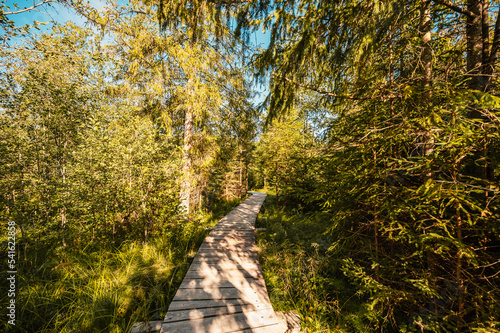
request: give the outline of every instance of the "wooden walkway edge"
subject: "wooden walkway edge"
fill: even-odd
[[[161,325],[161,333],[227,333],[231,332],[274,333],[283,333],[287,329],[278,320],[270,302],[260,266],[255,244],[255,219],[267,194],[251,191],[252,195],[218,222],[202,244],[173,300]],[[156,321],[152,326],[157,330],[161,324]]]

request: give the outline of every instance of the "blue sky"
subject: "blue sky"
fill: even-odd
[[[80,25],[84,25],[85,21],[82,17],[78,16],[73,10],[57,3],[53,2],[54,3],[45,4],[27,12],[7,16],[9,19],[14,21],[17,26],[32,25],[34,21],[45,22],[55,21],[61,23],[68,21],[72,21]],[[269,32],[263,35],[262,30],[254,32],[250,40],[252,44],[261,48],[265,48],[269,44],[270,36]],[[5,3],[9,8],[4,11],[15,11],[33,6],[33,0],[6,0]],[[260,86],[258,85],[253,88],[262,94],[254,99],[255,104],[261,103],[264,99],[267,92],[267,86]],[[88,0],[93,7],[98,8],[105,6],[105,1],[97,0]],[[50,22],[44,26],[39,27],[43,30],[50,28]],[[14,2],[20,9],[15,9]],[[35,0],[38,3],[43,1],[41,0]]]
[[[43,22],[52,21],[63,22],[70,20],[76,23],[83,24],[84,20],[77,15],[70,9],[60,4],[54,2],[42,5],[31,11],[8,16],[9,19],[14,21],[19,27],[27,24],[31,24],[35,21]],[[15,11],[14,3],[17,4],[20,9],[27,8],[33,6],[33,0],[7,0],[5,4],[8,6],[11,11]],[[90,3],[94,6],[98,8],[105,5],[98,0],[91,0]],[[36,0],[37,4],[42,0]]]

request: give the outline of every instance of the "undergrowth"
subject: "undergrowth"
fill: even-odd
[[[184,221],[169,225],[161,236],[150,239],[146,242],[125,240],[118,245],[89,243],[84,249],[48,245],[28,250],[26,258],[18,258],[18,293],[16,299],[16,325],[12,326],[2,321],[0,332],[8,328],[10,332],[79,332],[83,333],[112,332],[128,332],[134,323],[163,319],[170,303],[188,268],[191,260],[208,232],[208,228],[216,224],[218,220],[238,204],[240,200],[228,202],[221,201],[214,204],[210,213],[205,213],[188,222]],[[1,295],[1,304],[4,309],[7,303],[6,295]],[[2,268],[2,275],[8,270]],[[6,276],[1,276],[2,280],[6,280]]]
[[[330,216],[324,213],[305,214],[297,210],[278,207],[275,202],[275,195],[268,195],[257,220],[257,226],[266,230],[257,233],[257,244],[261,250],[259,257],[271,301],[275,311],[286,311],[295,310],[300,314],[302,330],[309,332],[345,332],[368,331],[368,327],[363,327],[360,318],[362,309],[358,306],[362,300],[341,270],[340,261],[327,253],[333,241],[325,234]]]

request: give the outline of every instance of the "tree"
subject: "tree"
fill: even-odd
[[[158,9],[158,17],[162,30],[172,30],[181,28],[187,38],[183,46],[194,50],[210,45],[210,40],[218,45],[222,39],[225,43],[224,46],[229,47],[235,51],[234,40],[227,40],[229,36],[227,27],[233,14],[230,7],[219,3],[202,0],[189,1],[185,3],[176,1],[165,1],[161,0]],[[184,109],[183,177],[180,194],[182,205],[185,209],[188,215],[191,211],[190,206],[193,178],[192,172],[193,166],[192,153],[194,130],[194,122],[195,114],[203,111],[203,107],[195,102],[199,100],[196,83],[200,78],[198,69],[194,67],[187,73],[187,78],[185,94],[186,102]],[[190,55],[188,59],[192,62],[195,55]]]
[[[256,170],[261,175],[262,187],[272,189],[276,192],[277,203],[293,206],[297,203],[304,207],[304,192],[311,190],[315,180],[315,169],[311,162],[313,158],[316,146],[315,139],[310,126],[307,121],[304,113],[295,108],[289,115],[280,120],[273,121],[260,136],[253,157]]]
[[[79,143],[78,133],[82,128],[94,102],[88,87],[91,83],[87,68],[81,66],[87,58],[86,52],[72,52],[74,47],[79,47],[85,38],[85,32],[69,33],[66,39],[52,39],[48,35],[34,41],[35,48],[32,52],[14,51],[13,54],[4,53],[3,58],[9,65],[3,81],[3,133],[11,133],[3,139],[7,142],[6,147],[15,147],[15,154],[11,155],[6,152],[2,155],[9,160],[8,180],[8,192],[4,192],[4,211],[21,225],[45,225],[52,229],[57,215],[61,230],[66,228],[69,186],[68,171],[72,151]],[[76,73],[74,76],[65,71],[52,69],[53,66]],[[16,160],[10,160],[15,155]]]
[[[234,118],[247,111],[249,95],[247,89],[245,73],[242,67],[243,47],[230,33],[223,23],[228,19],[221,16],[217,6],[211,3],[202,1],[189,4],[174,2],[166,2],[160,5],[158,15],[166,17],[161,20],[163,31],[158,34],[154,12],[155,8],[151,3],[144,4],[138,1],[125,6],[115,6],[99,12],[91,8],[80,8],[79,12],[104,31],[116,37],[117,43],[111,47],[113,53],[121,58],[124,74],[120,77],[142,94],[139,101],[144,114],[148,114],[162,127],[173,134],[183,147],[183,175],[180,179],[180,191],[181,205],[187,214],[194,212],[201,200],[199,193],[206,192],[201,185],[206,183],[204,173],[214,165],[216,148],[207,153],[210,149],[199,145],[215,133],[221,133],[219,127],[223,127]],[[196,159],[203,150],[204,159]],[[168,15],[162,14],[161,10],[168,11]]]
[[[31,246],[50,243],[57,238],[64,246],[70,241],[76,246],[86,242],[103,241],[103,245],[114,243],[116,233],[126,233],[132,239],[145,239],[161,230],[165,223],[174,223],[178,209],[175,193],[179,190],[175,183],[178,160],[173,145],[151,120],[140,115],[135,105],[136,95],[122,84],[111,79],[115,64],[112,58],[97,52],[101,40],[88,29],[82,29],[70,24],[66,26],[56,26],[52,35],[45,34],[33,39],[32,44],[23,49],[3,53],[3,60],[9,64],[2,82],[2,157],[4,164],[2,202],[2,215],[17,222],[24,232],[21,242]]]
[[[270,76],[269,118],[282,117],[297,104],[298,98],[306,91],[316,95],[318,103],[330,111],[331,121],[327,128],[327,141],[319,158],[313,160],[320,176],[313,189],[302,196],[302,201],[319,203],[318,209],[333,213],[330,233],[336,240],[331,246],[332,255],[350,258],[343,261],[343,272],[364,295],[360,316],[364,322],[379,330],[392,325],[397,330],[494,330],[495,323],[486,316],[500,289],[492,271],[486,273],[480,269],[497,265],[493,248],[500,241],[495,234],[498,224],[494,217],[498,212],[494,206],[498,185],[498,168],[494,167],[498,154],[497,136],[491,132],[496,123],[498,101],[496,87],[485,82],[486,67],[496,74],[495,50],[497,41],[491,38],[488,1],[468,1],[467,9],[446,1],[361,2],[277,1],[265,11],[260,6],[265,1],[253,1],[242,8],[240,19],[242,25],[262,24],[271,31],[271,46],[258,55],[256,74]],[[402,318],[412,318],[408,325]]]

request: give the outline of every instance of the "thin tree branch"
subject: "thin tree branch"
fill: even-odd
[[[500,8],[497,14],[497,18],[495,24],[494,34],[488,63],[489,66],[487,74],[491,74],[493,71],[497,56],[499,47],[500,47]]]
[[[9,49],[24,51],[30,52],[41,53],[59,54],[63,54],[63,52],[50,50],[43,50],[31,49],[23,47],[10,47]]]
[[[473,19],[476,15],[472,12],[464,8],[458,6],[446,0],[433,0],[434,2],[445,6],[454,11],[469,17]]]
[[[500,264],[500,260],[495,262],[494,262],[490,264],[479,266],[476,267],[478,268],[484,268],[493,266],[497,264]]]
[[[306,89],[314,91],[320,94],[332,97],[344,99],[357,100],[371,100],[379,98],[382,98],[382,96],[368,97],[358,97],[347,95],[340,95],[316,88],[303,84],[294,81],[290,79],[285,76],[279,76],[275,74],[271,74],[276,77],[280,77],[284,79],[288,82],[296,86]],[[384,97],[389,99],[398,98],[397,96],[387,96],[389,97]]]
[[[500,191],[495,189],[487,188],[480,186],[478,186],[461,182],[455,180],[455,181],[435,180],[436,183],[444,183],[448,184],[461,185],[468,188],[472,188],[481,190],[494,193],[500,193]],[[460,157],[459,160],[463,159],[463,157]]]
[[[273,75],[273,76],[278,77],[280,77],[284,79],[288,82],[293,84],[293,85],[314,91],[323,95],[329,96],[337,98],[342,98],[354,100],[368,100],[372,98],[364,97],[359,97],[359,98],[352,96],[345,96],[336,94],[322,90],[321,89],[308,86],[294,81],[290,79],[285,76],[278,76],[274,74]]]
[[[40,3],[36,4],[35,4],[31,7],[25,8],[17,11],[9,12],[5,12],[2,14],[6,15],[10,15],[22,13],[28,11],[30,11],[42,5],[53,2],[55,0],[45,0]]]
[[[139,14],[148,15],[150,14],[144,11],[138,10],[131,10],[129,11],[124,13],[121,15],[134,14]]]

